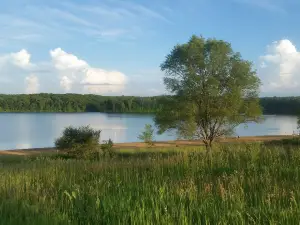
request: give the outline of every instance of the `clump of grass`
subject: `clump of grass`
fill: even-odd
[[[280,146],[266,146],[262,144],[240,144],[230,145],[226,144],[217,146],[212,154],[213,160],[209,165],[206,160],[204,151],[195,149],[176,148],[165,151],[145,151],[136,153],[127,151],[120,151],[113,159],[104,158],[101,162],[82,160],[70,160],[54,159],[47,157],[39,157],[32,160],[26,160],[21,163],[4,163],[0,170],[0,224],[155,224],[297,224],[300,220],[300,151],[294,150],[288,152],[286,148]]]

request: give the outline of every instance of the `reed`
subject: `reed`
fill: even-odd
[[[203,150],[179,148],[167,151],[147,152],[120,152],[113,158],[104,158],[98,161],[54,159],[50,157],[24,158],[15,160],[0,158],[0,224],[6,225],[13,224],[112,224],[236,224],[298,224],[300,220],[300,152],[297,147],[287,148],[280,146],[266,146],[261,144],[218,145],[213,153],[213,164],[208,164]]]

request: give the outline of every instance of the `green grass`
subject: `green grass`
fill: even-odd
[[[291,137],[293,138],[289,138],[280,140],[275,140],[266,142],[266,145],[274,145],[276,146],[281,145],[286,147],[286,146],[290,147],[295,146],[300,146],[300,138],[298,137]]]
[[[239,224],[299,224],[300,218],[300,152],[298,147],[288,148],[272,146],[267,147],[262,144],[237,144],[219,146],[214,150],[212,166],[206,162],[204,152],[195,148],[177,148],[159,151],[150,150],[141,150],[137,152],[122,150],[112,159],[107,158],[97,162],[78,160],[64,160],[41,156],[34,158],[13,159],[9,158],[0,158],[0,224],[31,224],[143,224]]]

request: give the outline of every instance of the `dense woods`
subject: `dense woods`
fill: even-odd
[[[95,95],[65,94],[37,94],[27,95],[23,94],[19,95],[0,95],[0,111],[3,112],[108,112],[131,113],[151,113],[156,111],[159,107],[160,103],[159,103],[163,96],[149,97],[118,96],[111,97]],[[264,114],[295,115],[300,113],[300,97],[265,97],[260,99],[260,101]]]
[[[284,115],[299,115],[300,113],[300,97],[265,97],[260,99],[260,103],[263,108],[264,115],[265,114],[269,114]]]
[[[124,113],[128,112],[143,113],[155,112],[158,107],[157,100],[162,97],[137,97],[125,96],[111,97],[95,95],[66,94],[50,94],[43,93],[39,94],[35,94],[27,95],[23,94],[17,95],[0,95],[0,111],[3,112],[115,112]]]

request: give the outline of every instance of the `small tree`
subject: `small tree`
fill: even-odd
[[[138,138],[146,143],[150,146],[154,145],[154,129],[153,129],[151,124],[146,124],[143,132],[138,137]]]
[[[257,121],[261,113],[258,96],[260,81],[252,67],[251,63],[242,59],[240,54],[233,51],[230,44],[221,40],[211,39],[205,39],[201,37],[193,36],[188,43],[175,46],[161,66],[162,71],[166,73],[164,83],[167,89],[172,95],[160,99],[160,108],[155,117],[155,122],[159,129],[160,133],[173,129],[177,130],[180,136],[193,139],[202,139],[206,147],[207,151],[210,155],[212,144],[215,139],[222,136],[231,134],[236,126],[247,121]]]
[[[112,156],[116,153],[115,152],[113,148],[113,142],[109,137],[109,140],[105,141],[104,142],[101,146],[102,151],[104,155],[105,156],[114,157]]]
[[[101,130],[95,130],[88,126],[84,126],[77,128],[71,126],[66,128],[65,129],[61,137],[55,140],[55,145],[58,150],[64,151],[68,153],[68,154],[77,158],[86,158],[90,156],[91,154],[96,152],[100,150],[100,146],[99,142]]]

